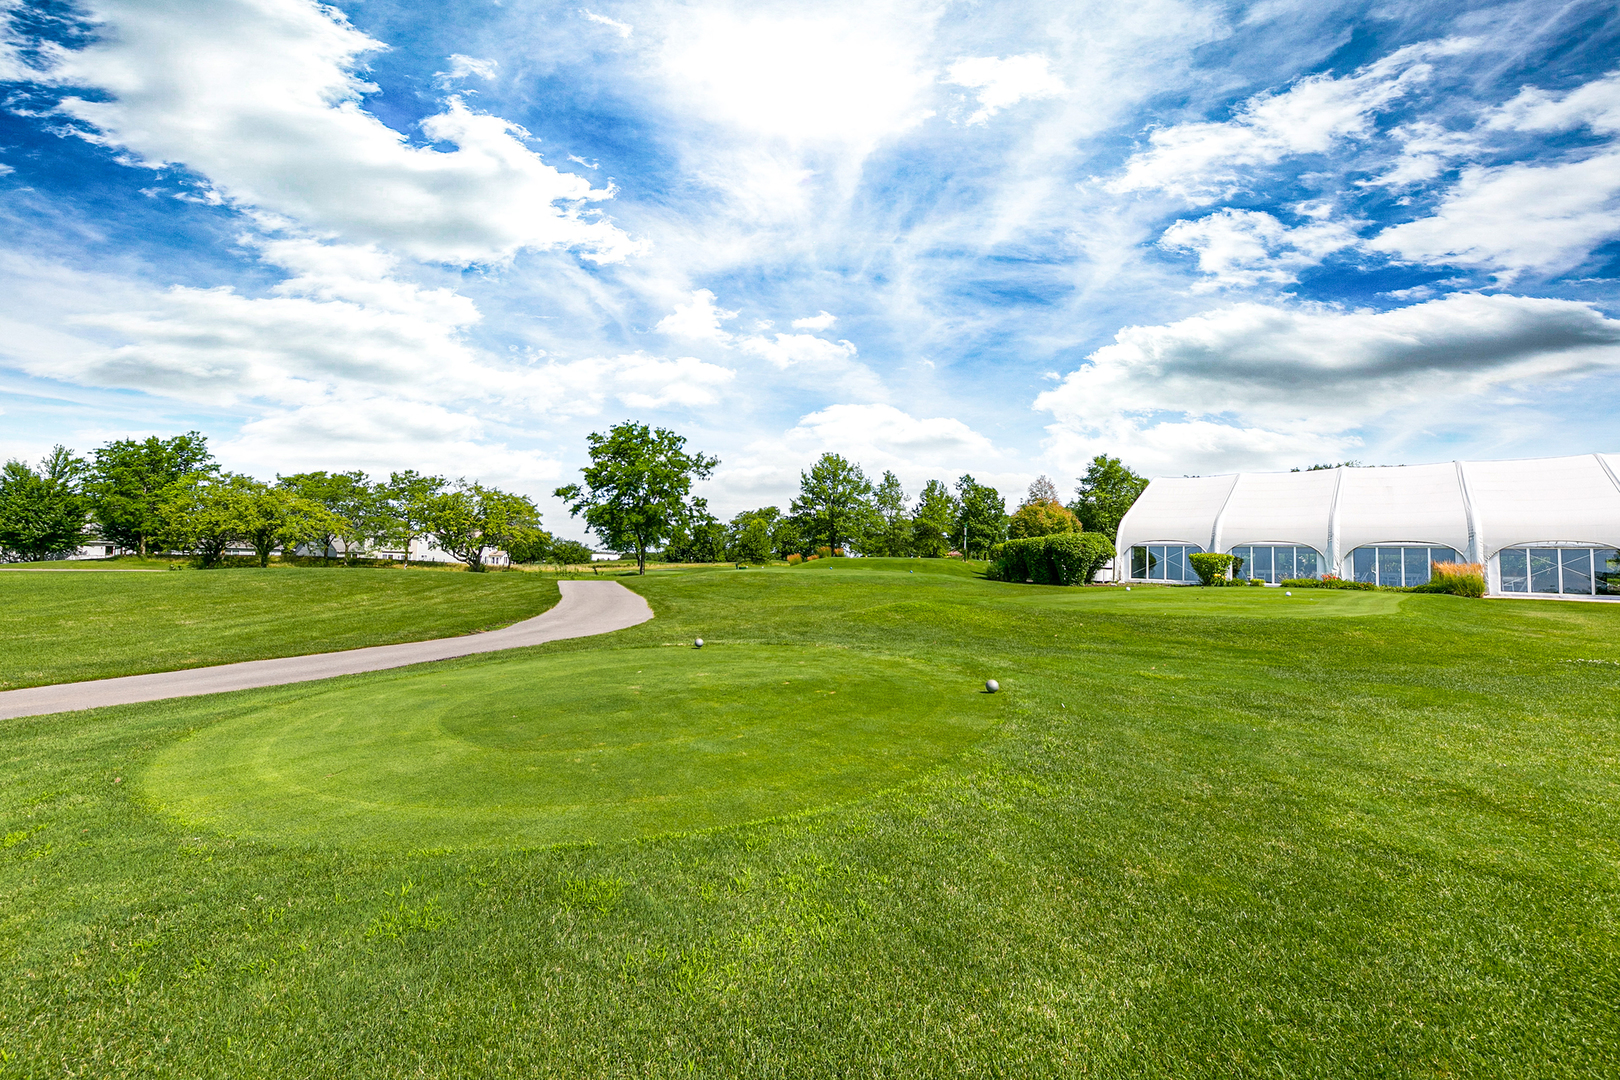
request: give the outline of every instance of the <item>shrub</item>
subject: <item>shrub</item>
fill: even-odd
[[[790,565],[797,565],[803,561],[802,555],[795,553],[790,553],[786,558],[786,562]]]
[[[1343,579],[1330,575],[1319,578],[1300,578],[1283,580],[1279,584],[1291,588],[1318,588],[1363,591],[1373,591],[1378,587],[1371,583]]]
[[[1219,582],[1224,583],[1235,560],[1234,555],[1219,553],[1194,553],[1188,557],[1194,570],[1198,575],[1203,585],[1209,586]]]
[[[1437,562],[1431,566],[1431,580],[1425,585],[1416,587],[1415,591],[1441,593],[1474,598],[1483,597],[1486,588],[1483,565],[1477,563]]]
[[[1043,499],[1027,503],[1019,508],[1009,519],[1008,536],[1013,539],[1034,538],[1058,534],[1083,531],[1075,515],[1055,500]]]
[[[1011,540],[993,546],[987,576],[994,580],[1062,585],[1081,585],[1090,583],[1096,573],[1114,554],[1112,544],[1099,533],[1060,533],[1046,536]]]
[[[834,553],[833,549],[829,546],[823,545],[815,549],[814,557],[827,558],[833,557]]]

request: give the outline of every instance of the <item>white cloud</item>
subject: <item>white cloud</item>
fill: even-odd
[[[808,334],[777,334],[773,338],[760,335],[743,338],[739,343],[743,351],[764,359],[777,368],[783,370],[798,364],[841,367],[856,355],[857,349],[851,342],[844,340],[833,342]]]
[[[1433,179],[1453,162],[1477,152],[1480,142],[1474,134],[1448,130],[1430,122],[1420,121],[1394,128],[1390,133],[1401,145],[1401,152],[1392,167],[1375,179],[1360,182],[1360,186],[1406,187]]]
[[[452,81],[472,76],[487,80],[496,78],[499,66],[497,61],[490,59],[481,59],[453,53],[449,58],[450,66],[448,71],[436,73],[436,76],[446,81]]]
[[[610,28],[622,38],[629,39],[634,29],[632,25],[591,11],[583,8],[581,12],[587,20]]]
[[[1359,238],[1347,226],[1326,220],[1290,228],[1268,213],[1225,208],[1195,220],[1179,220],[1167,229],[1159,242],[1163,247],[1196,252],[1200,271],[1212,276],[1215,286],[1252,286],[1263,282],[1284,284],[1297,281],[1297,270],[1318,264],[1329,254],[1355,245]]]
[[[1239,466],[1275,465],[1353,445],[1357,429],[1402,408],[1421,407],[1430,413],[1491,395],[1515,394],[1537,383],[1620,369],[1620,320],[1609,319],[1589,304],[1553,299],[1464,293],[1388,312],[1350,311],[1327,305],[1232,305],[1166,325],[1126,327],[1055,388],[1037,396],[1034,408],[1054,414],[1050,446],[1054,454],[1078,462],[1087,448],[1112,446],[1129,452],[1149,466],[1171,472],[1206,472]]]
[[[1575,267],[1597,246],[1620,232],[1620,153],[1607,151],[1580,161],[1549,165],[1524,164],[1465,168],[1432,215],[1386,229],[1365,246],[1410,262],[1491,269],[1507,280],[1526,272],[1554,273]]]
[[[729,124],[755,134],[784,139],[865,143],[910,128],[931,114],[925,100],[933,79],[923,65],[924,36],[936,14],[925,11],[828,4],[811,14],[789,15],[768,11],[743,14],[721,9],[687,10],[671,25],[663,65],[685,107],[701,119]]]
[[[1620,70],[1603,78],[1589,82],[1563,95],[1553,94],[1535,87],[1524,87],[1516,97],[1503,105],[1486,119],[1484,126],[1491,129],[1546,132],[1571,130],[1584,126],[1599,134],[1620,134]]]
[[[1472,42],[1454,40],[1409,46],[1342,78],[1316,74],[1299,80],[1282,93],[1261,93],[1244,102],[1230,121],[1185,123],[1152,131],[1148,147],[1132,155],[1121,174],[1105,186],[1114,193],[1161,191],[1199,206],[1244,188],[1249,172],[1295,156],[1326,153],[1341,141],[1365,138],[1373,132],[1373,117],[1429,78],[1432,69],[1426,60],[1471,48]]]
[[[791,325],[794,329],[810,330],[816,332],[825,331],[837,321],[837,317],[823,310],[815,316],[801,318],[792,320]]]
[[[716,304],[717,297],[711,290],[701,289],[693,292],[690,304],[676,304],[672,313],[662,318],[655,326],[655,331],[673,336],[696,340],[710,340],[723,343],[731,341],[732,335],[723,329],[721,323],[737,318],[738,312],[721,309]]]
[[[947,70],[945,82],[976,89],[980,107],[966,122],[971,125],[981,123],[1002,110],[1022,101],[1057,96],[1067,89],[1061,80],[1050,71],[1048,58],[1037,53],[1005,57],[989,57],[964,58],[951,64]]]
[[[94,87],[108,98],[67,97],[61,112],[95,129],[94,139],[129,150],[148,163],[179,162],[207,177],[214,188],[238,206],[261,208],[312,228],[430,260],[456,263],[501,262],[523,248],[573,247],[592,260],[612,262],[642,249],[624,233],[582,208],[611,194],[546,164],[524,144],[525,131],[503,119],[473,112],[455,97],[420,125],[424,136],[442,146],[415,146],[362,108],[362,96],[375,89],[359,76],[359,59],[383,46],[348,24],[336,10],[305,0],[181,0],[155,5],[129,0],[92,0],[91,13],[105,28],[95,43],[60,55],[50,77],[60,85]]]
[[[610,398],[632,409],[696,408],[716,404],[735,378],[735,370],[690,357],[668,359],[639,352],[612,357],[589,358],[571,362],[551,361],[526,373],[513,387],[513,394],[541,410],[565,416],[597,415]]]

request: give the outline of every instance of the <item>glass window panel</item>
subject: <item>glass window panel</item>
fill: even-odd
[[[1253,559],[1253,577],[1268,581],[1274,581],[1275,579],[1272,574],[1272,556],[1273,552],[1270,547],[1254,547],[1252,551]]]
[[[1165,576],[1165,549],[1163,545],[1151,545],[1149,549],[1149,580],[1163,580]]]
[[[1231,553],[1236,561],[1233,572],[1235,578],[1246,579],[1250,577],[1252,561],[1250,548],[1245,546],[1232,549]]]
[[[1354,549],[1352,556],[1352,575],[1354,581],[1377,584],[1376,564],[1376,549],[1365,547]]]
[[[1531,548],[1529,552],[1529,561],[1531,585],[1530,591],[1538,593],[1559,593],[1558,554],[1557,549],[1541,549]]]
[[[1503,549],[1499,555],[1499,565],[1503,592],[1529,592],[1527,553],[1524,549]]]
[[[1620,595],[1620,550],[1613,548],[1597,549],[1593,552],[1595,565],[1595,592],[1600,595]]]
[[[1180,581],[1185,580],[1185,548],[1180,546],[1167,547],[1167,576],[1168,580]]]
[[[1397,548],[1378,548],[1377,553],[1379,584],[1385,586],[1398,586],[1403,583],[1401,549]]]
[[[1592,552],[1588,549],[1563,549],[1561,553],[1562,573],[1562,589],[1563,593],[1592,595]]]
[[[1306,548],[1296,548],[1295,568],[1297,577],[1314,578],[1318,576],[1318,554],[1314,549]]]
[[[1136,546],[1131,549],[1131,577],[1135,579],[1143,579],[1147,577],[1148,554],[1145,547]]]
[[[1432,548],[1430,554],[1431,562],[1463,562],[1462,557],[1455,549],[1447,547]]]
[[[1430,578],[1429,549],[1425,548],[1402,548],[1404,564],[1403,584],[1409,587],[1425,584]]]

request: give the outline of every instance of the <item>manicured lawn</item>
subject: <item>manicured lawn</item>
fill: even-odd
[[[790,569],[672,573],[626,582],[649,597],[659,618],[612,636],[300,687],[0,723],[0,1075],[195,1076],[1605,1076],[1620,1073],[1620,608],[1398,594],[1067,590],[979,582],[949,564],[864,561]],[[699,740],[740,733],[768,759],[755,776],[712,748],[700,782],[666,789],[672,809],[634,806],[664,762],[693,769]],[[823,726],[773,681],[773,660],[864,702]],[[615,842],[611,837],[700,820],[740,790],[750,819],[774,798],[781,819]],[[505,807],[481,839],[470,814],[439,830],[431,807],[488,798]],[[572,760],[522,776],[548,744],[598,752],[603,781]],[[883,773],[882,753],[898,754],[909,783]],[[995,699],[975,693],[986,676],[1005,688]]]
[[[554,578],[528,573],[467,574],[425,570],[277,567],[153,573],[0,571],[0,689],[99,678],[434,638],[496,628],[539,614],[555,604],[559,595]]]

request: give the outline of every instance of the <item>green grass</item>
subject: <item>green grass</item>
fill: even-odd
[[[144,786],[153,805],[192,827],[273,840],[359,847],[530,847],[567,842],[617,840],[725,826],[846,801],[908,780],[981,736],[992,718],[991,699],[966,679],[910,660],[833,648],[799,650],[791,656],[760,646],[679,646],[564,655],[526,655],[507,663],[446,672],[430,665],[364,681],[343,680],[313,692],[286,691],[219,721],[216,703],[193,705],[192,723],[213,723],[157,755]]]
[[[795,569],[672,573],[626,582],[649,597],[660,618],[616,635],[343,680],[302,699],[293,687],[0,724],[0,1076],[1341,1076],[1594,1077],[1620,1073],[1620,609],[1598,604],[1497,603],[1431,595],[1332,594],[1321,606],[1289,605],[1276,591],[1065,590],[981,582],[957,565],[855,560]],[[163,771],[192,748],[213,765],[309,729],[297,702],[377,731],[383,702],[428,704],[434,676],[462,681],[464,710],[439,713],[443,742],[521,755],[553,735],[623,746],[693,722],[694,677],[731,651],[746,661],[734,684],[766,716],[778,708],[749,657],[899,659],[898,678],[923,678],[943,699],[999,678],[992,728],[911,781],[769,821],[626,840],[478,849],[424,834],[415,848],[389,839],[391,808],[375,815],[375,846],[340,828],[299,838],[282,811],[230,799],[212,827],[172,803],[231,782],[224,770]],[[570,714],[500,723],[508,704],[557,691],[516,673],[603,669],[622,675]],[[671,705],[613,725],[647,656],[668,660],[659,691]],[[548,781],[593,791],[581,771]],[[366,754],[322,739],[321,755]],[[715,651],[673,648],[701,634]]]
[[[473,574],[374,569],[286,568],[151,573],[0,573],[0,689],[101,678],[428,639],[496,628],[539,614],[557,603],[556,580],[536,574]]]

